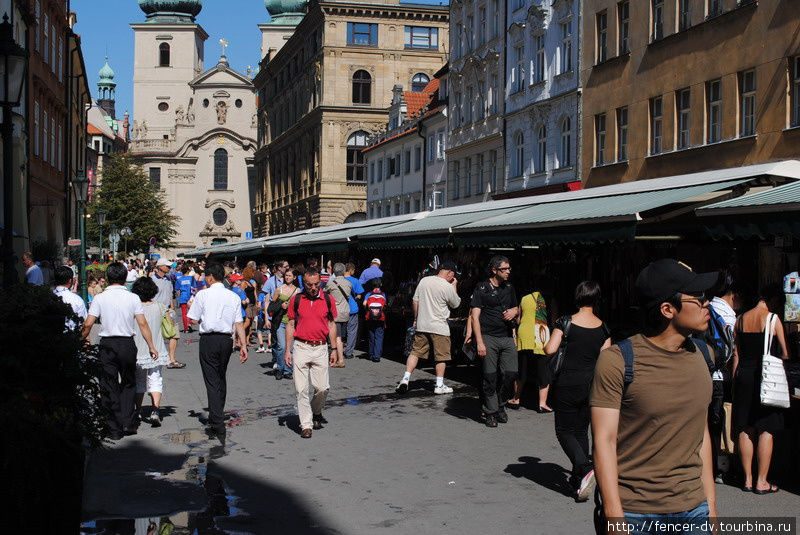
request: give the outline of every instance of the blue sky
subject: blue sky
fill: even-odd
[[[83,53],[93,97],[97,96],[98,72],[104,63],[104,57],[108,55],[110,64],[115,73],[117,114],[120,119],[126,110],[133,116],[132,82],[134,57],[133,44],[133,31],[129,24],[145,21],[144,14],[139,8],[136,0],[72,0],[71,8],[77,15],[76,33],[81,35]],[[206,67],[213,66],[220,53],[219,39],[224,37],[229,43],[226,54],[232,68],[244,73],[248,65],[256,68],[260,58],[260,33],[256,24],[267,22],[270,18],[262,0],[204,0],[202,10],[197,19],[209,35],[206,45]],[[437,0],[418,0],[414,3],[438,4],[448,2]]]

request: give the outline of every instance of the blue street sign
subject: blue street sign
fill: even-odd
[[[253,237],[253,233],[251,232],[246,232],[246,239],[252,239]]]
[[[150,257],[155,260],[156,260],[160,259],[161,255],[159,254],[151,254]]]

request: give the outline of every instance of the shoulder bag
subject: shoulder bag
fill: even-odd
[[[177,335],[177,328],[171,318],[169,314],[169,310],[161,304],[162,310],[162,314],[160,327],[161,335],[164,339],[171,339]]]
[[[556,354],[549,359],[548,364],[553,378],[555,378],[560,372],[563,367],[568,336],[572,321],[571,316],[567,315],[562,317],[559,321],[563,334],[561,342]]]
[[[777,317],[775,314],[768,314],[764,334],[764,347],[762,361],[760,396],[761,405],[779,408],[789,408],[790,403],[788,383],[782,359],[771,355],[771,349]]]

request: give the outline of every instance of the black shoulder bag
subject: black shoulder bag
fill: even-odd
[[[561,342],[556,354],[549,359],[548,363],[553,379],[554,380],[560,372],[563,367],[568,336],[572,321],[571,316],[566,315],[559,320],[563,334]]]

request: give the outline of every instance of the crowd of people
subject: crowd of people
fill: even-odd
[[[635,285],[642,322],[641,334],[619,340],[599,315],[603,289],[594,281],[581,281],[574,290],[574,313],[552,318],[542,292],[534,291],[520,297],[510,282],[512,267],[507,256],[491,257],[484,277],[474,283],[468,296],[459,291],[460,268],[452,261],[430,263],[414,286],[408,329],[405,371],[394,390],[405,396],[420,360],[433,363],[436,396],[454,393],[443,379],[457,345],[480,369],[481,422],[494,429],[509,421],[508,410],[520,410],[524,386],[535,375],[534,411],[554,414],[555,435],[571,465],[570,481],[576,501],[588,501],[597,485],[595,518],[625,519],[633,533],[648,533],[646,526],[654,520],[700,522],[716,514],[714,485],[726,477],[720,458],[733,452],[724,444],[735,441],[742,490],[762,495],[779,491],[768,479],[774,435],[785,427],[783,409],[763,402],[761,371],[765,353],[787,360],[790,354],[780,316],[784,297],[781,285],[765,285],[752,308],[745,307],[741,289],[727,273],[696,273],[677,260],[656,260],[641,271]],[[304,265],[280,259],[269,265],[181,261],[114,262],[105,269],[103,284],[86,305],[74,294],[75,272],[65,264],[54,271],[55,292],[82,318],[85,338],[99,319],[100,359],[107,374],[102,380],[104,402],[114,411],[109,423],[111,440],[135,433],[140,420],[161,425],[160,404],[165,368],[183,368],[174,355],[179,337],[199,326],[199,360],[208,394],[208,435],[225,440],[226,371],[232,352],[246,363],[249,351],[271,354],[275,380],[292,379],[296,394],[302,438],[309,438],[327,423],[322,414],[330,387],[329,367],[345,367],[363,340],[364,358],[380,363],[392,299],[383,290],[384,269],[377,257],[357,277],[355,264],[308,259]],[[469,309],[463,340],[454,340],[451,312],[466,303]],[[142,407],[145,392],[153,404],[146,415]]]

